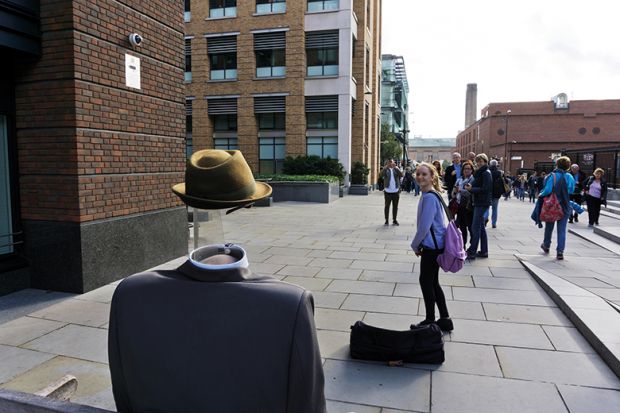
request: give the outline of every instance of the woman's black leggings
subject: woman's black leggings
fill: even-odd
[[[444,294],[438,280],[439,266],[437,262],[437,257],[443,251],[439,250],[423,249],[421,257],[421,267],[419,281],[423,296],[426,313],[426,320],[430,320],[435,321],[435,304],[437,304],[441,318],[447,318],[449,315]]]

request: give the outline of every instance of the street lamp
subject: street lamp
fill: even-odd
[[[511,113],[511,109],[507,109],[505,117],[505,126],[504,135],[505,139],[504,146],[504,160],[505,158],[504,167],[504,172],[508,171],[510,167],[510,162],[507,157],[507,147],[508,127],[508,118]]]
[[[403,139],[402,143],[403,145],[403,161],[406,163],[408,157],[407,148],[407,144],[408,140],[407,139],[407,134],[411,131],[407,129],[402,129]]]

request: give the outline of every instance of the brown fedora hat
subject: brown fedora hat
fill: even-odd
[[[177,184],[172,187],[173,192],[182,199],[185,204],[192,207],[202,209],[224,209],[249,204],[270,196],[273,190],[269,185],[261,182],[255,182],[252,172],[241,152],[237,150],[222,150],[208,149],[195,152],[188,160],[185,175],[185,182]]]

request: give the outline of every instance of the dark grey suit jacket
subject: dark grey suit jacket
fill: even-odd
[[[114,293],[111,307],[108,350],[114,397],[119,412],[210,412],[325,413],[324,378],[313,316],[313,299],[310,293],[299,287],[268,277],[256,276],[246,269],[225,270],[216,272],[198,269],[188,261],[175,271],[155,271],[133,275],[121,282]]]

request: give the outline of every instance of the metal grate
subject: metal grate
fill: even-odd
[[[285,37],[285,32],[271,32],[269,33],[258,33],[254,34],[254,50],[264,50],[285,49],[286,38]]]
[[[233,53],[237,51],[237,36],[224,36],[220,37],[211,37],[207,38],[207,50],[208,54]]]
[[[286,102],[285,96],[272,96],[268,97],[254,97],[254,113],[285,113]]]
[[[329,95],[327,96],[307,96],[305,99],[305,112],[338,112],[338,95]]]
[[[316,49],[331,48],[338,47],[339,43],[339,34],[338,29],[334,31],[320,31],[306,32],[306,36],[305,45],[307,49],[312,48]]]
[[[220,99],[207,99],[208,105],[208,115],[233,114],[237,114],[237,98],[222,98]]]

